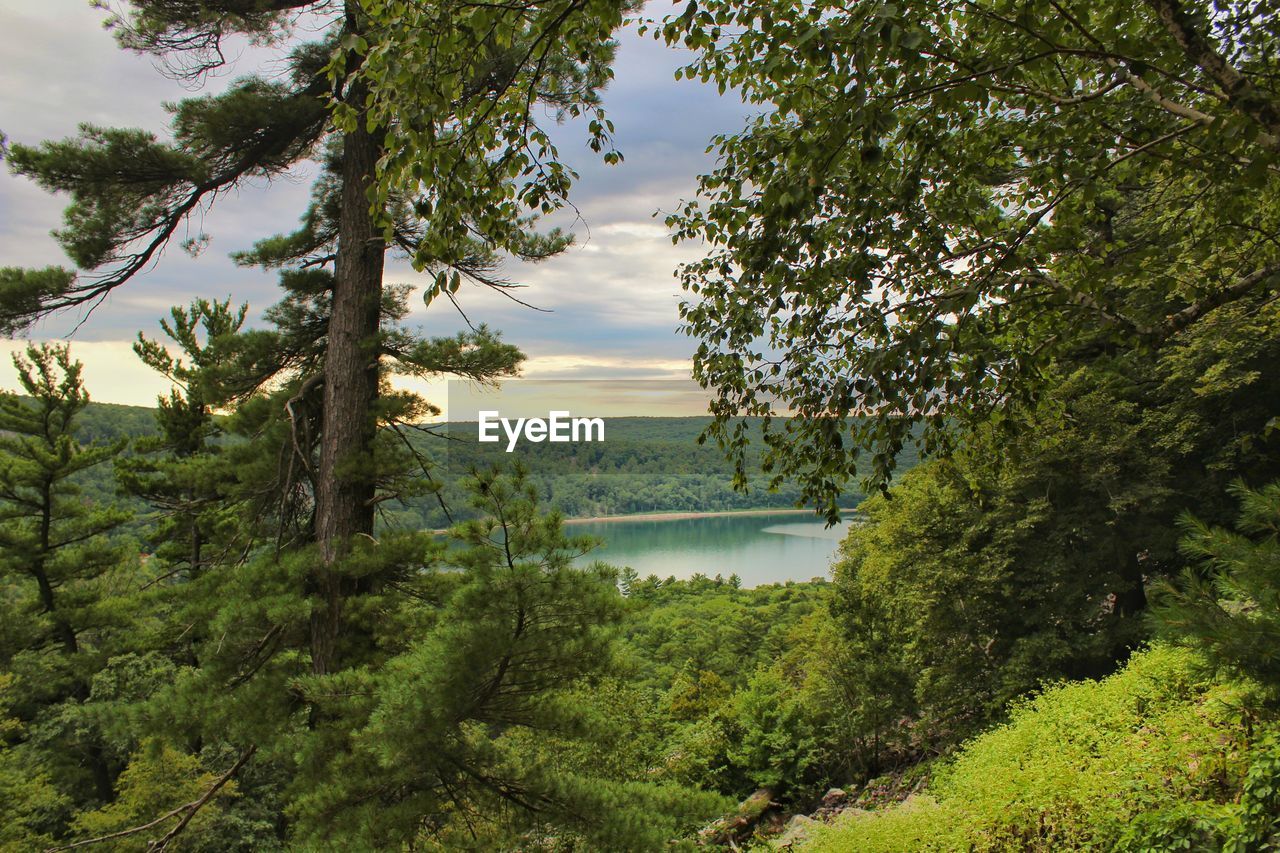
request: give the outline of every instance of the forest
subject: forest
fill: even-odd
[[[774,484],[761,470],[758,449],[745,459],[746,488],[733,487],[734,467],[717,448],[696,443],[711,421],[704,417],[606,417],[608,445],[575,444],[530,446],[520,444],[511,454],[477,442],[474,422],[428,424],[407,435],[415,454],[440,486],[439,493],[416,495],[382,506],[376,522],[377,529],[401,528],[444,529],[454,520],[478,517],[482,513],[468,504],[465,479],[472,472],[495,467],[523,468],[544,509],[557,511],[569,519],[662,512],[715,512],[748,509],[793,509],[803,504],[795,484]],[[132,453],[128,443],[154,441],[158,428],[154,409],[89,402],[78,422],[75,437],[83,443],[125,441],[124,453]],[[139,495],[119,494],[112,466],[95,466],[77,474],[77,485],[87,498],[100,502],[121,501],[132,511],[142,527],[152,509]],[[914,447],[902,451],[896,464],[904,470],[915,464]],[[845,494],[846,507],[856,506],[863,496],[855,490]],[[759,436],[761,428],[757,418],[752,430]],[[235,435],[224,435],[224,441],[236,441]]]
[[[167,108],[168,134],[85,123],[70,139],[26,142],[9,126],[0,149],[11,173],[69,201],[56,237],[70,265],[0,268],[0,332],[34,337],[13,358],[18,384],[0,394],[0,851],[526,851],[773,850],[851,851],[1270,850],[1280,843],[1280,15],[1247,0],[934,0],[922,5],[775,0],[681,0],[669,8],[616,1],[133,0],[101,10],[116,41],[195,90]],[[552,137],[556,121],[585,131],[589,156],[626,169],[608,108],[619,34],[626,28],[681,52],[679,72],[753,108],[742,128],[708,140],[713,163],[663,223],[692,258],[674,271],[684,296],[671,322],[692,344],[691,374],[712,399],[705,419],[623,419],[608,452],[590,443],[498,466],[431,433],[441,409],[402,380],[448,377],[491,386],[520,377],[527,354],[479,319],[457,335],[428,336],[412,321],[412,306],[517,294],[518,271],[569,252],[574,236],[545,220],[570,210],[582,180]],[[193,217],[250,184],[286,177],[305,162],[318,174],[298,227],[235,253],[235,263],[279,273],[279,300],[259,315],[234,300],[190,293],[135,340],[135,356],[173,386],[151,409],[92,403],[75,344],[38,340],[43,319],[79,310],[90,327],[183,243]],[[825,579],[744,588],[737,576],[648,577],[597,560],[565,516],[799,504],[830,524],[859,509]],[[236,38],[273,54],[273,69],[197,90],[226,68]],[[384,283],[388,257],[412,264],[418,284]]]

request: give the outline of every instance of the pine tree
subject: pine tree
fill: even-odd
[[[121,508],[91,506],[81,499],[76,476],[109,460],[123,448],[121,444],[83,446],[75,438],[76,422],[89,400],[81,379],[82,364],[72,361],[68,346],[44,345],[27,347],[26,354],[13,356],[25,398],[13,393],[0,393],[0,577],[12,597],[10,610],[23,629],[2,652],[4,666],[24,674],[15,706],[31,719],[42,709],[64,703],[79,704],[89,697],[91,676],[103,663],[102,632],[112,626],[114,615],[105,606],[107,573],[125,563],[124,548],[107,537],[130,517]],[[111,771],[93,734],[73,739],[62,762],[68,775],[77,776],[75,766],[82,757],[90,770],[93,795],[103,800],[111,797]]]
[[[487,383],[515,373],[523,355],[482,325],[454,337],[425,339],[402,325],[412,288],[382,284],[386,252],[400,252],[433,277],[422,298],[457,301],[464,280],[516,298],[498,258],[541,261],[569,244],[560,232],[538,233],[535,218],[564,204],[572,178],[537,119],[544,106],[559,116],[590,114],[591,145],[604,151],[611,129],[598,104],[614,49],[610,37],[627,4],[615,0],[509,5],[361,3],[262,1],[138,0],[112,21],[125,47],[160,56],[173,72],[195,78],[222,66],[221,42],[235,33],[280,50],[288,76],[240,79],[219,95],[190,98],[174,106],[171,140],[136,131],[85,126],[77,139],[8,149],[13,170],[73,199],[59,239],[78,269],[0,271],[0,320],[13,329],[58,308],[92,307],[156,260],[186,217],[247,180],[281,175],[298,162],[319,158],[323,168],[300,228],[237,254],[238,262],[280,269],[285,298],[266,313],[267,329],[244,330],[237,313],[214,303],[175,313],[166,331],[184,353],[181,364],[144,339],[142,358],[187,386],[166,402],[155,458],[131,468],[141,492],[176,511],[158,531],[147,619],[170,678],[120,712],[133,740],[216,757],[189,767],[218,773],[204,795],[154,823],[112,830],[137,840],[154,826],[162,849],[183,830],[222,850],[192,819],[234,775],[266,803],[276,841],[355,847],[440,840],[481,820],[484,836],[511,845],[523,829],[564,827],[612,848],[661,847],[677,827],[648,818],[636,804],[658,800],[690,821],[711,802],[681,791],[616,786],[511,741],[518,730],[580,741],[591,726],[565,699],[563,688],[588,682],[607,666],[618,595],[607,573],[577,571],[556,519],[541,519],[522,485],[481,479],[477,501],[494,519],[458,529],[465,550],[450,549],[430,535],[378,524],[380,506],[437,488],[406,432],[433,411],[426,400],[390,389],[391,375],[456,375]],[[317,40],[294,47],[288,25],[307,13]],[[133,752],[129,779],[146,777],[155,755]],[[217,443],[203,433],[213,412],[226,413]]]
[[[75,419],[89,402],[81,380],[82,364],[72,361],[66,345],[28,346],[26,356],[14,355],[20,382],[30,400],[11,393],[0,394],[0,554],[7,576],[25,577],[35,587],[35,603],[43,617],[42,629],[32,640],[39,645],[56,647],[69,658],[81,652],[81,632],[92,626],[91,599],[84,589],[118,561],[118,551],[103,547],[101,538],[128,518],[121,510],[90,508],[78,500],[74,475],[105,462],[121,450],[121,444],[84,447],[74,439]]]
[[[607,80],[614,47],[611,36],[626,6],[616,0],[500,6],[445,3],[429,9],[347,0],[337,15],[333,3],[310,0],[254,1],[134,0],[130,13],[109,18],[124,47],[161,57],[171,72],[196,80],[225,65],[223,41],[238,34],[279,50],[290,73],[286,79],[243,78],[219,95],[190,98],[174,105],[171,142],[142,131],[85,126],[75,139],[8,150],[11,167],[51,191],[71,194],[65,228],[55,234],[82,275],[62,268],[0,270],[0,322],[9,331],[55,309],[96,304],[152,264],[189,216],[246,181],[283,174],[296,164],[322,154],[326,164],[299,232],[267,240],[240,256],[241,262],[306,269],[332,265],[323,373],[308,378],[322,396],[312,529],[323,558],[307,582],[318,592],[311,628],[310,657],[317,674],[341,668],[337,650],[347,598],[360,593],[337,567],[353,537],[372,535],[378,496],[366,464],[376,439],[376,414],[383,373],[379,333],[384,255],[398,249],[436,277],[425,295],[455,298],[464,279],[508,293],[513,285],[497,272],[500,254],[538,261],[566,247],[564,234],[536,234],[531,216],[563,205],[572,177],[537,121],[536,107],[546,104],[562,115],[596,111],[589,133],[597,150],[608,144],[609,125],[599,110],[598,91]],[[305,15],[319,25],[316,40],[292,47],[293,24]]]
[[[119,460],[119,472],[124,489],[153,505],[158,515],[149,533],[156,548],[155,556],[164,562],[171,578],[180,572],[188,579],[198,576],[206,562],[205,550],[214,534],[211,529],[227,516],[220,489],[228,478],[217,441],[222,431],[211,406],[212,391],[205,387],[215,362],[217,343],[240,331],[247,316],[247,304],[233,310],[230,303],[197,299],[187,308],[173,307],[169,318],[160,322],[165,335],[179,347],[186,359],[173,356],[162,342],[139,335],[133,349],[143,362],[176,384],[167,395],[157,399],[156,419],[159,434],[135,441],[136,454]]]
[[[308,843],[340,838],[358,847],[453,834],[479,813],[487,831],[505,838],[534,826],[570,827],[585,836],[620,832],[653,847],[678,829],[674,823],[638,820],[633,810],[665,792],[632,785],[624,795],[606,780],[556,768],[554,757],[529,765],[526,738],[510,744],[516,730],[578,746],[591,723],[563,699],[568,689],[607,670],[611,654],[609,627],[621,610],[611,572],[574,569],[569,560],[589,545],[563,536],[557,519],[540,517],[529,484],[486,474],[475,485],[475,510],[486,517],[460,525],[453,536],[461,547],[447,548],[430,534],[379,523],[372,536],[358,538],[339,565],[344,581],[363,591],[351,599],[337,650],[348,665],[336,672],[315,673],[308,656],[314,589],[308,581],[320,551],[311,536],[321,411],[311,378],[323,371],[331,275],[313,269],[282,274],[286,299],[266,312],[271,329],[208,333],[238,325],[238,314],[222,303],[175,311],[164,327],[184,353],[180,362],[142,345],[143,356],[184,383],[169,409],[226,410],[217,441],[189,452],[163,430],[148,459],[128,463],[131,473],[156,496],[178,495],[180,508],[191,485],[217,492],[194,500],[214,508],[192,512],[206,543],[199,571],[190,571],[191,528],[185,523],[162,524],[157,530],[154,598],[164,623],[157,644],[174,658],[171,682],[150,696],[136,716],[166,721],[157,730],[166,741],[254,757],[254,765],[290,782],[270,789],[288,808],[280,817],[282,835]],[[426,375],[444,370],[484,382],[512,373],[523,356],[482,327],[462,336],[421,340],[401,327],[407,295],[403,288],[387,288],[382,302],[380,342],[403,369]],[[378,428],[366,470],[381,504],[419,497],[433,487],[406,431],[427,413],[427,403],[410,394],[386,392],[374,414]],[[686,792],[685,816],[705,817],[715,804]],[[200,316],[212,317],[198,341],[192,336]],[[369,829],[369,807],[378,812],[377,831]]]
[[[308,785],[297,806],[309,839],[362,850],[413,847],[425,834],[452,850],[459,847],[513,849],[529,834],[584,841],[590,849],[665,849],[674,835],[724,806],[717,796],[672,785],[629,784],[600,771],[598,761],[586,769],[564,759],[562,753],[607,750],[608,724],[574,689],[588,689],[612,668],[614,633],[625,609],[614,569],[600,564],[581,570],[571,564],[596,544],[588,538],[568,536],[558,515],[540,513],[536,487],[519,468],[508,476],[485,470],[469,482],[473,506],[484,515],[451,529],[452,549],[428,551],[427,570],[404,580],[435,605],[408,615],[419,627],[379,672],[349,676],[339,682],[348,712],[340,749],[314,740],[303,769]]]
[[[1213,666],[1256,681],[1270,692],[1272,700],[1280,697],[1280,499],[1280,482],[1273,482],[1255,490],[1238,481],[1229,491],[1241,504],[1235,530],[1211,526],[1186,513],[1181,520],[1183,536],[1179,547],[1196,562],[1186,570],[1179,584],[1162,583],[1154,610],[1157,622],[1174,640],[1202,652]]]

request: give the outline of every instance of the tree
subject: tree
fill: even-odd
[[[70,359],[69,347],[53,345],[28,346],[25,357],[14,356],[20,383],[34,403],[10,393],[0,396],[0,428],[8,434],[1,439],[0,498],[4,500],[0,545],[9,574],[25,574],[36,586],[38,606],[47,619],[47,640],[56,643],[67,656],[78,654],[86,601],[79,588],[115,563],[116,553],[101,547],[100,538],[125,520],[119,512],[91,512],[74,500],[78,490],[71,479],[79,472],[106,461],[121,449],[121,445],[81,447],[74,438],[75,418],[88,402],[80,376],[83,365]]]
[[[336,816],[283,812],[351,756],[351,737],[367,708],[344,698],[347,688],[410,676],[413,670],[385,668],[430,620],[448,583],[425,569],[440,557],[430,536],[377,528],[379,507],[434,488],[404,434],[433,410],[425,400],[390,390],[392,374],[457,375],[485,383],[514,374],[524,356],[482,325],[456,337],[424,339],[402,325],[412,287],[382,285],[385,253],[399,251],[436,276],[424,297],[456,299],[463,279],[515,296],[499,269],[500,256],[537,261],[566,247],[567,235],[537,232],[535,217],[564,203],[570,174],[539,141],[538,109],[547,103],[567,113],[597,107],[623,5],[562,3],[496,8],[502,23],[469,19],[466,4],[453,4],[436,20],[389,20],[399,3],[138,1],[110,20],[124,47],[153,54],[193,82],[223,65],[222,41],[238,34],[279,50],[287,76],[237,79],[221,94],[189,98],[174,106],[170,140],[137,131],[85,126],[77,139],[8,149],[12,169],[73,198],[58,238],[79,270],[5,270],[0,276],[0,313],[10,329],[60,307],[92,307],[155,260],[187,218],[246,180],[279,175],[308,158],[322,161],[311,204],[296,232],[266,239],[236,257],[239,262],[280,269],[285,299],[266,314],[269,329],[244,330],[237,312],[210,302],[176,314],[166,330],[184,352],[180,363],[144,339],[139,355],[186,386],[163,410],[170,420],[153,457],[134,469],[141,492],[174,505],[184,519],[159,532],[146,614],[149,641],[173,659],[171,683],[144,699],[116,702],[110,711],[190,755],[214,749],[223,782],[265,768],[268,779],[288,774],[296,784],[269,788],[272,832],[300,837]],[[427,105],[399,96],[394,80],[377,77],[381,57],[412,54],[428,23],[436,33],[428,67],[410,69],[437,101]],[[215,410],[230,414],[216,445],[201,436]],[[180,833],[210,798],[165,817]],[[289,28],[305,14],[316,39],[297,45]],[[412,180],[394,172],[390,158],[414,150]],[[590,132],[603,149],[608,128],[597,123]]]
[[[616,830],[636,803],[610,802],[613,782],[586,771],[562,773],[546,757],[533,761],[519,752],[525,732],[577,741],[590,732],[588,720],[568,689],[578,681],[605,672],[612,652],[612,628],[623,614],[614,571],[600,565],[583,572],[569,563],[592,547],[591,539],[566,537],[558,516],[538,513],[535,490],[520,474],[505,478],[488,471],[473,481],[473,501],[485,517],[459,524],[451,533],[460,549],[449,560],[463,571],[427,581],[442,600],[442,607],[421,613],[424,625],[351,704],[361,722],[350,729],[351,747],[336,765],[320,754],[327,769],[301,798],[300,805],[317,840],[349,839],[354,846],[381,849],[411,843],[422,831],[462,830],[470,822],[524,825],[544,820],[591,834]],[[661,834],[638,845],[647,849],[666,840]],[[613,815],[607,820],[585,818],[602,810]],[[643,802],[643,789],[631,792]]]
[[[1055,371],[1111,352],[1159,349],[1232,302],[1255,308],[1271,298],[1280,275],[1280,251],[1273,239],[1280,214],[1280,91],[1276,82],[1276,32],[1251,3],[1151,0],[1135,6],[1067,0],[943,2],[917,8],[898,5],[710,0],[665,20],[660,35],[699,52],[683,73],[734,88],[767,110],[739,133],[714,139],[720,165],[700,180],[700,198],[683,204],[669,219],[676,240],[706,240],[708,255],[682,269],[685,329],[700,340],[694,375],[716,393],[714,438],[740,459],[744,445],[739,415],[764,414],[776,403],[798,415],[773,429],[766,458],[780,477],[796,477],[833,518],[841,485],[860,475],[883,486],[904,443],[944,448],[956,423],[1021,418]],[[854,468],[861,450],[873,454],[870,468]]]
[[[1180,584],[1164,583],[1155,612],[1156,621],[1174,640],[1201,651],[1213,666],[1255,680],[1274,695],[1280,680],[1280,662],[1275,654],[1280,633],[1280,483],[1272,483],[1254,491],[1238,481],[1229,491],[1239,501],[1239,516],[1234,530],[1209,526],[1188,513],[1181,518],[1183,537],[1180,544],[1185,554],[1196,562],[1186,570]]]
[[[121,508],[88,506],[80,499],[76,476],[109,460],[122,449],[122,442],[85,446],[75,441],[76,420],[89,401],[81,379],[82,364],[72,361],[68,346],[45,345],[27,347],[26,356],[13,356],[25,398],[9,392],[0,394],[0,571],[0,579],[16,593],[6,604],[23,630],[2,653],[5,666],[23,674],[21,693],[14,702],[29,720],[40,710],[63,703],[80,704],[89,697],[91,676],[104,659],[100,633],[113,624],[113,613],[103,603],[111,596],[103,577],[126,561],[122,543],[109,541],[108,535],[130,517]],[[111,771],[93,732],[65,744],[70,754],[61,757],[60,764],[74,779],[81,756],[92,775],[92,793],[104,801],[112,795]]]
[[[540,517],[528,483],[487,475],[474,485],[476,518],[453,531],[463,548],[450,548],[430,533],[385,522],[355,542],[340,565],[344,580],[366,589],[350,599],[337,651],[346,663],[340,670],[316,674],[308,655],[315,588],[306,583],[320,555],[310,534],[321,411],[308,385],[324,362],[331,275],[325,270],[285,272],[286,298],[267,312],[272,328],[234,331],[239,313],[217,303],[176,311],[164,326],[183,352],[179,361],[145,345],[140,349],[186,386],[170,400],[180,411],[225,410],[216,420],[217,438],[183,456],[182,433],[162,433],[146,458],[129,465],[148,493],[191,513],[205,546],[193,572],[188,524],[159,525],[147,599],[152,645],[170,659],[160,683],[143,697],[115,699],[103,714],[146,723],[132,733],[143,743],[155,738],[188,756],[185,786],[210,773],[232,774],[243,795],[224,802],[217,816],[196,821],[198,811],[224,801],[210,797],[161,821],[157,835],[190,817],[189,842],[207,846],[347,840],[353,845],[445,843],[478,822],[485,837],[507,839],[534,826],[655,846],[679,827],[636,818],[635,805],[666,794],[645,782],[617,787],[579,767],[564,773],[562,752],[585,752],[584,731],[593,723],[569,701],[570,689],[602,674],[611,655],[610,627],[622,605],[609,571],[574,569],[569,561],[587,546],[565,538],[555,517]],[[437,365],[482,382],[510,373],[523,356],[483,328],[462,336],[421,340],[401,329],[406,289],[386,288],[380,308],[380,346],[390,352],[412,352],[415,371]],[[431,486],[405,431],[424,415],[426,404],[412,394],[384,393],[374,416],[379,426],[365,469],[382,504],[421,497]],[[144,827],[132,792],[128,804],[89,815],[95,831],[136,819]],[[148,757],[137,743],[127,744],[136,779],[149,783]],[[269,796],[265,823],[251,806]],[[536,762],[523,749],[530,739],[538,744]],[[701,818],[710,800],[692,799]],[[194,802],[179,785],[171,798]]]
[[[1055,403],[1015,442],[989,429],[966,449],[911,469],[886,495],[872,497],[861,506],[867,521],[851,529],[837,564],[835,610],[846,634],[849,654],[878,651],[881,659],[856,669],[868,680],[863,689],[875,697],[894,697],[894,707],[873,704],[867,709],[881,720],[913,719],[916,745],[950,746],[1002,714],[1012,700],[1055,678],[1088,678],[1109,674],[1145,637],[1146,586],[1178,566],[1170,525],[1184,499],[1176,488],[1168,456],[1157,451],[1141,402],[1126,398],[1127,385],[1086,372],[1054,390]],[[1074,412],[1070,422],[1058,417],[1059,406]]]
[[[155,416],[159,434],[135,441],[137,454],[118,461],[123,488],[149,502],[159,514],[150,535],[157,548],[155,555],[166,563],[174,575],[182,571],[188,579],[200,574],[206,563],[205,547],[210,543],[218,518],[228,516],[222,499],[228,475],[224,466],[219,467],[217,439],[221,431],[212,408],[219,398],[217,390],[205,386],[213,380],[219,344],[241,331],[249,306],[232,309],[230,303],[196,299],[187,309],[173,307],[169,319],[160,321],[166,336],[180,348],[190,363],[173,356],[163,344],[140,335],[133,348],[142,361],[177,385],[168,395],[158,398]]]
[[[914,670],[903,650],[903,639],[876,590],[850,583],[841,564],[838,593],[829,612],[814,620],[800,654],[804,656],[805,689],[812,695],[811,703],[826,709],[835,760],[844,767],[844,778],[868,779],[903,761],[911,752],[911,729],[902,723],[916,715]]]
[[[20,720],[0,717],[0,850],[15,851],[48,846],[52,839],[50,832],[70,804],[51,782],[46,763],[12,748],[15,742],[20,743],[25,733]],[[14,678],[10,673],[0,674],[0,701],[7,707]]]
[[[567,236],[536,233],[529,213],[547,212],[564,203],[571,178],[538,124],[534,106],[547,103],[566,114],[598,108],[598,90],[606,80],[624,4],[605,0],[485,7],[457,2],[422,8],[349,0],[339,8],[320,0],[273,0],[259,3],[138,0],[108,19],[123,47],[158,56],[171,72],[195,81],[226,64],[222,43],[236,34],[278,49],[290,74],[284,79],[242,78],[218,95],[189,98],[174,106],[171,142],[141,131],[84,126],[78,138],[34,146],[14,145],[7,152],[12,168],[49,190],[73,196],[59,240],[83,276],[61,268],[0,271],[0,319],[11,330],[57,308],[96,305],[155,260],[187,217],[246,180],[276,176],[319,153],[326,164],[299,232],[266,240],[238,257],[242,263],[332,268],[322,373],[307,378],[322,396],[313,531],[323,559],[308,582],[319,591],[309,651],[317,674],[334,670],[346,599],[361,593],[337,567],[352,538],[373,534],[377,486],[365,474],[375,435],[384,357],[407,360],[413,352],[385,353],[380,337],[384,255],[395,248],[437,276],[425,295],[455,297],[463,278],[509,293],[512,284],[496,273],[500,253],[537,261],[565,248]],[[306,17],[318,23],[317,39],[292,47],[293,25]],[[601,113],[590,127],[594,146],[604,149],[609,131]]]

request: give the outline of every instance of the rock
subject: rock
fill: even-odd
[[[811,829],[819,823],[806,815],[796,815],[789,820],[780,836],[772,842],[771,847],[776,850],[789,850],[808,839]]]
[[[826,792],[822,798],[821,803],[822,807],[827,808],[834,808],[845,804],[848,800],[848,795],[845,790],[838,788],[832,788]]]
[[[758,820],[772,803],[773,795],[771,789],[764,788],[758,790],[747,799],[741,803],[738,810],[740,815],[753,820]]]
[[[828,822],[849,806],[851,799],[845,790],[838,788],[832,788],[823,796],[819,805],[812,815],[815,819]]]

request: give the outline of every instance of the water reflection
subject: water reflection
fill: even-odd
[[[629,566],[643,576],[687,578],[698,572],[709,576],[738,574],[745,586],[828,577],[832,559],[848,528],[849,522],[828,529],[820,521],[802,521],[807,516],[791,513],[772,513],[759,515],[736,515],[668,520],[632,520],[601,523],[590,522],[572,525],[570,533],[590,535],[605,540],[606,544],[582,559],[584,563],[597,559],[619,566]]]

